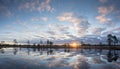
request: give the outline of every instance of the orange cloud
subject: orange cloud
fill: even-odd
[[[84,21],[84,19],[79,18],[75,17],[73,13],[71,12],[66,12],[68,13],[64,13],[56,18],[60,21],[68,21],[75,24],[76,23],[80,23]]]
[[[102,14],[106,14],[104,15],[111,13],[113,10],[114,12],[114,6],[106,7],[102,6],[98,8],[98,12]]]
[[[43,2],[40,4],[39,5],[37,9],[38,11],[42,11],[46,10],[51,12],[55,9],[51,7],[50,4],[51,0],[45,0],[47,1]]]
[[[55,10],[54,9],[50,4],[51,0],[45,0],[42,2],[40,4],[38,0],[34,0],[36,1],[32,1],[26,2],[22,4],[18,7],[19,10],[23,9],[24,10],[29,10],[31,12],[32,11],[36,11],[40,12],[43,11],[47,11],[51,12]]]
[[[101,23],[107,23],[111,21],[111,19],[106,17],[104,16],[106,15],[99,15],[101,16],[97,16],[96,19]]]

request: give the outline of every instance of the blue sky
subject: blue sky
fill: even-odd
[[[20,42],[25,42],[28,40],[29,40],[34,43],[36,43],[40,41],[40,40],[44,40],[44,41],[48,39],[52,41],[55,41],[55,43],[62,43],[74,41],[82,41],[90,43],[92,42],[93,43],[105,42],[106,38],[105,40],[106,35],[110,33],[119,37],[120,31],[120,10],[119,6],[120,1],[118,0],[89,0],[91,1],[85,0],[0,0],[0,41],[13,41],[11,40],[16,39]]]

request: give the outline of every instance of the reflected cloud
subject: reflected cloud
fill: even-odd
[[[47,55],[47,51],[51,51],[46,49],[43,50],[39,49],[41,50],[32,51],[34,50],[32,48],[28,48],[30,49],[23,48],[20,50],[17,48],[3,48],[5,52],[6,53],[2,54],[0,52],[0,55],[2,55],[2,57],[0,57],[0,60],[4,61],[6,62],[2,63],[0,61],[0,66],[2,64],[7,64],[12,66],[8,66],[4,67],[7,69],[10,68],[14,69],[12,68],[22,69],[20,68],[24,69],[28,68],[31,69],[40,68],[49,69],[53,68],[51,69],[119,69],[120,67],[119,62],[114,63],[116,62],[111,63],[107,62],[107,60],[100,56],[95,53],[96,52],[97,52],[99,51],[87,50],[82,50],[85,52],[81,53],[80,54],[80,49],[76,50],[73,50],[73,49],[69,52],[63,52],[65,51],[61,49],[55,50],[56,49],[52,49],[54,54],[50,55]],[[10,54],[11,52],[15,52],[17,51],[16,55]],[[19,65],[21,67],[19,68],[14,66]],[[28,52],[29,50],[30,54],[28,56]],[[42,55],[40,55],[40,53],[42,50]],[[102,58],[106,61],[104,61],[100,58]],[[90,52],[95,52],[93,53],[91,54]],[[5,58],[9,58],[10,59],[5,59]]]

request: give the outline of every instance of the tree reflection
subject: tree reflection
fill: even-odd
[[[30,48],[27,48],[27,54],[30,55]]]
[[[13,54],[16,55],[18,51],[18,49],[16,48],[14,48]]]
[[[36,53],[36,48],[32,48],[34,53],[35,51]]]
[[[40,54],[41,55],[43,55],[43,51],[41,49]]]
[[[70,52],[70,47],[69,43],[66,43],[64,46],[64,52]]]
[[[70,50],[71,49],[68,48],[64,49],[64,52],[70,52]]]
[[[4,54],[5,52],[3,48],[2,49],[1,47],[0,52]]]
[[[117,61],[119,57],[118,52],[115,52],[118,50],[114,50],[114,52],[110,50],[109,49],[107,56],[107,58],[108,62]]]
[[[54,54],[52,49],[48,50],[47,51],[47,55],[51,55]]]

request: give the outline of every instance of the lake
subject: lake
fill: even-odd
[[[107,55],[109,51],[107,50],[102,50],[96,49],[98,50],[90,49],[50,49],[46,48],[48,49],[32,48],[1,48],[0,51],[0,69],[120,69],[120,58],[118,57],[117,61],[111,60],[113,61],[109,62],[108,59]],[[120,56],[119,51],[111,51],[113,56],[114,54],[115,56],[114,52],[116,52],[119,57],[119,54]]]

